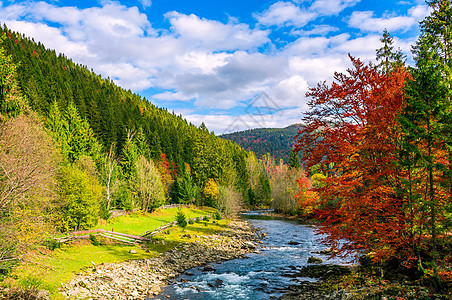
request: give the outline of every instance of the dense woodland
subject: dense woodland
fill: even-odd
[[[163,204],[174,203],[205,205],[214,207],[225,214],[230,214],[242,207],[271,204],[271,184],[277,181],[276,164],[273,158],[259,159],[233,142],[217,137],[203,125],[197,127],[179,116],[157,107],[139,96],[116,86],[111,80],[102,78],[82,66],[34,41],[3,26],[1,30],[0,59],[0,212],[0,269],[7,270],[20,255],[40,245],[57,233],[94,227],[100,218],[109,219],[111,209],[152,211]],[[293,188],[289,194],[292,200],[296,192]]]
[[[415,67],[405,66],[403,53],[394,50],[392,37],[385,31],[382,40],[382,47],[377,50],[377,64],[365,64],[357,58],[350,57],[353,66],[345,73],[335,73],[333,84],[321,83],[308,92],[310,109],[303,117],[304,127],[300,132],[296,146],[304,151],[304,159],[309,167],[316,166],[326,178],[321,179],[322,184],[312,191],[319,196],[299,200],[306,211],[312,211],[323,223],[320,232],[325,234],[325,240],[342,254],[360,255],[365,251],[374,262],[394,267],[399,266],[411,271],[413,277],[440,290],[446,289],[452,283],[452,243],[451,239],[452,215],[452,34],[452,5],[450,0],[429,1],[433,12],[421,24],[421,34],[413,49]]]
[[[225,134],[221,136],[226,139],[235,142],[245,149],[254,152],[257,157],[260,158],[264,155],[269,154],[273,156],[277,162],[281,159],[287,164],[289,162],[291,151],[295,142],[294,138],[298,133],[301,124],[296,124],[283,128],[260,128]],[[299,153],[300,159],[303,153]]]

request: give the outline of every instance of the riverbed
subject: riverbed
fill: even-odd
[[[347,261],[337,258],[328,260],[328,255],[312,254],[326,248],[320,241],[320,237],[315,234],[315,228],[309,225],[305,225],[293,220],[266,216],[267,211],[243,212],[242,217],[266,234],[259,249],[260,253],[250,253],[245,258],[232,260],[217,264],[211,264],[211,270],[207,271],[202,267],[189,270],[171,282],[155,299],[274,299],[284,294],[288,287],[300,281],[315,281],[316,279],[304,277],[300,278],[293,278],[289,276],[308,264],[308,257],[315,256],[323,259],[323,264],[347,264]]]

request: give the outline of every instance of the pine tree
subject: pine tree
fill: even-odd
[[[11,55],[7,55],[3,47],[0,47],[0,113],[8,117],[9,116],[13,117],[19,114],[25,107],[25,103],[21,94],[18,89],[16,78],[17,77],[16,70],[16,66],[13,62]],[[5,33],[0,38],[0,45],[2,44],[5,38]]]
[[[421,219],[429,221],[424,224],[431,236],[431,248],[434,277],[438,283],[438,269],[436,264],[438,259],[438,236],[441,232],[447,231],[450,224],[446,219],[451,215],[448,211],[452,196],[451,175],[452,148],[451,119],[450,85],[452,81],[451,72],[451,28],[451,4],[449,0],[441,0],[429,2],[434,12],[421,23],[421,35],[413,51],[415,56],[416,66],[412,71],[413,80],[407,85],[406,94],[407,103],[400,118],[403,132],[401,155],[401,163],[407,170],[409,177],[405,184],[405,190],[409,195],[411,211],[418,210],[422,216]],[[419,270],[424,270],[419,256]]]
[[[300,169],[301,165],[298,155],[298,153],[294,148],[291,153],[291,155],[289,161],[289,169]]]
[[[381,62],[376,65],[377,70],[382,73],[387,75],[395,69],[395,68],[403,66],[405,63],[405,57],[402,53],[400,49],[394,52],[393,50],[394,48],[393,44],[394,42],[392,37],[386,29],[383,31],[383,36],[380,40],[383,45],[382,47],[376,50],[376,59],[377,61],[381,60]]]

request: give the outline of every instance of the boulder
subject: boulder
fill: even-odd
[[[317,257],[312,256],[308,258],[308,263],[312,263],[319,264],[323,262],[323,260],[322,259]]]
[[[203,269],[203,271],[208,272],[212,271],[216,271],[216,267],[215,269],[214,267],[210,265],[206,265]]]
[[[256,249],[256,245],[254,243],[247,241],[245,242],[244,243],[242,247],[242,249]]]

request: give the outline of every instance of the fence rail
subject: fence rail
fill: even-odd
[[[102,229],[98,229],[78,231],[71,232],[68,236],[66,236],[59,238],[55,238],[58,242],[63,243],[79,239],[86,239],[90,238],[90,235],[99,236],[126,243],[135,244],[140,243],[144,243],[153,240],[150,238],[156,235],[167,229],[177,225],[177,221],[172,221],[161,226],[151,231],[147,231],[139,235],[133,235],[121,233],[119,232],[109,231]],[[188,218],[187,221],[188,223],[190,220],[194,221],[198,218]],[[207,217],[212,218],[212,215],[206,215]]]
[[[139,243],[143,243],[152,240],[145,237],[127,234],[99,229],[95,229],[93,230],[88,230],[72,232],[67,236],[55,239],[60,242],[67,242],[72,240],[89,238],[90,235],[101,236],[111,239],[127,243],[133,243],[131,244]]]

